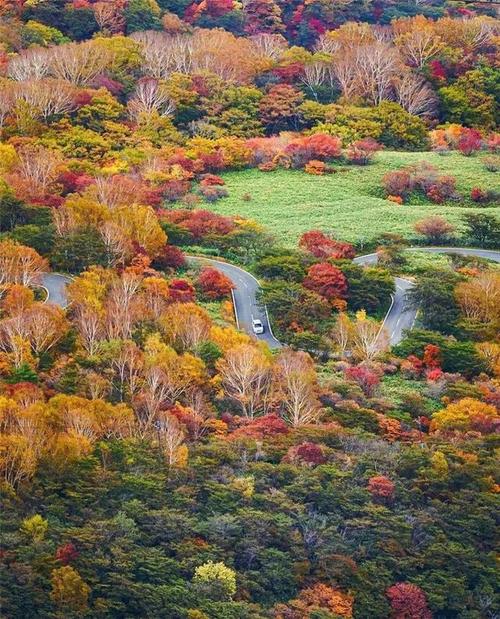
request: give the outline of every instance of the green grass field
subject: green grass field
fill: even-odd
[[[287,245],[293,246],[303,231],[318,229],[331,233],[338,238],[360,244],[368,243],[384,232],[400,233],[409,238],[414,237],[413,224],[418,220],[430,215],[441,215],[460,228],[460,219],[463,214],[472,210],[498,214],[498,208],[477,208],[468,198],[465,204],[450,203],[445,205],[437,205],[421,197],[414,198],[413,202],[400,206],[385,200],[381,182],[384,173],[399,167],[425,161],[432,164],[444,174],[450,174],[456,177],[458,191],[468,197],[473,186],[477,186],[486,189],[498,188],[498,175],[487,171],[481,161],[481,156],[467,158],[458,154],[443,156],[431,153],[382,152],[377,155],[374,162],[366,167],[347,166],[339,167],[336,174],[324,176],[312,176],[300,171],[279,170],[267,174],[254,169],[224,174],[230,196],[208,207],[219,214],[238,215],[253,219],[264,225]],[[246,202],[243,198],[244,194],[250,194],[251,200]]]

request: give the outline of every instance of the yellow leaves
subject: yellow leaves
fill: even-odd
[[[215,325],[211,327],[209,334],[209,339],[214,343],[225,353],[234,348],[242,344],[249,344],[251,341],[250,337],[246,334],[231,327],[226,327],[226,328]]]
[[[52,588],[50,596],[53,603],[63,611],[65,616],[67,612],[71,615],[76,614],[79,616],[85,615],[88,607],[88,597],[90,592],[90,588],[83,580],[77,571],[70,566],[66,565],[52,571],[51,580]]]
[[[167,241],[167,237],[160,225],[154,210],[149,206],[134,204],[122,206],[112,211],[110,219],[114,222],[119,225],[125,235],[132,241],[136,242],[145,249],[148,254],[153,256],[157,254]]]
[[[434,414],[431,424],[431,431],[448,430],[453,430],[466,431],[472,428],[475,421],[489,420],[493,421],[499,417],[496,407],[471,398],[463,398],[457,402],[451,403],[444,409]]]
[[[0,174],[10,173],[18,163],[18,157],[15,148],[10,144],[0,143]]]
[[[253,476],[245,476],[241,477],[236,477],[231,481],[230,486],[236,491],[242,495],[245,499],[251,499],[254,493],[255,489],[255,480]]]
[[[430,460],[433,472],[438,479],[444,479],[448,476],[449,468],[447,460],[444,454],[440,451],[436,451],[432,456]]]
[[[365,310],[363,308],[362,310],[358,310],[355,315],[356,315],[356,319],[360,322],[366,321],[367,319],[367,314]]]
[[[28,537],[35,543],[41,542],[43,540],[48,529],[48,521],[42,518],[42,515],[36,514],[30,518],[26,518],[22,521],[20,529],[21,533],[22,533]]]
[[[107,289],[114,276],[113,272],[97,267],[92,267],[73,280],[67,287],[68,296],[71,302],[75,305],[83,305],[95,311],[101,311],[105,300]]]

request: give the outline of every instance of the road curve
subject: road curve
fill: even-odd
[[[66,287],[73,279],[69,276],[57,273],[44,273],[41,277],[40,281],[42,286],[44,287],[47,293],[46,302],[52,303],[58,305],[63,308],[67,308],[68,302]]]
[[[215,259],[203,257],[188,256],[189,261],[213,266],[225,274],[234,284],[233,299],[238,327],[254,337],[265,342],[273,349],[282,347],[281,343],[276,339],[272,331],[266,308],[261,306],[257,300],[257,294],[260,288],[258,280],[250,273],[235,265]],[[417,314],[417,309],[408,306],[406,299],[407,292],[415,285],[409,280],[395,277],[395,291],[390,309],[386,315],[383,324],[390,336],[390,345],[396,345],[403,339],[404,331],[412,328]],[[47,301],[58,305],[64,308],[68,305],[66,286],[72,279],[68,276],[56,273],[44,273],[41,279],[41,283],[46,289],[48,293]],[[411,247],[406,251],[421,251],[432,253],[458,254],[489,259],[496,262],[500,262],[500,251],[470,248],[440,247]],[[378,255],[373,253],[357,257],[352,261],[364,266],[377,264]],[[263,334],[259,335],[254,334],[252,330],[252,321],[255,317],[260,319],[265,329]]]
[[[404,331],[408,330],[412,328],[416,318],[418,308],[408,306],[406,299],[407,292],[415,285],[410,281],[402,278],[395,277],[395,292],[390,309],[386,315],[383,324],[390,336],[390,343],[393,347],[403,339]],[[429,253],[435,253],[458,254],[466,256],[471,256],[489,259],[500,263],[500,251],[469,248],[441,247],[411,247],[406,251],[423,251]],[[366,255],[357,257],[352,261],[364,266],[377,264],[378,256],[376,253]]]
[[[275,338],[271,328],[267,309],[257,302],[257,294],[260,288],[259,282],[253,275],[239,267],[232,264],[211,258],[188,256],[188,261],[213,266],[226,275],[233,283],[235,287],[232,292],[234,308],[238,327],[254,337],[267,343],[271,349],[281,348],[282,344]],[[264,327],[264,333],[259,335],[254,334],[252,328],[252,319],[260,319]]]

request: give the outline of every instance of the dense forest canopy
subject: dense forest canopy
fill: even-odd
[[[499,75],[499,24],[494,5],[451,1],[332,0],[0,0],[0,616],[7,618],[324,619],[495,619],[500,611],[496,556],[500,366]],[[258,289],[253,311],[271,321],[263,335],[240,323],[234,296],[249,281]],[[395,300],[415,315],[400,339],[386,317]],[[475,248],[472,255],[411,252],[410,245]],[[335,201],[344,218],[342,229],[327,208]],[[308,199],[286,194],[301,185]],[[373,210],[361,221],[361,208],[368,203]],[[377,220],[399,223],[382,231]],[[358,260],[370,251],[378,260]]]

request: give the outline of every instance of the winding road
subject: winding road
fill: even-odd
[[[190,256],[187,260],[203,264],[212,265],[225,274],[233,283],[235,287],[232,294],[238,328],[265,342],[272,348],[279,348],[283,346],[273,335],[266,308],[258,304],[257,296],[260,286],[258,280],[250,273],[235,265],[215,259]],[[410,281],[396,276],[395,281],[395,291],[390,308],[385,317],[383,324],[390,336],[390,345],[396,345],[403,339],[404,331],[412,328],[417,314],[417,308],[408,307],[406,300],[406,293],[415,285]],[[41,279],[41,283],[48,293],[47,301],[58,305],[64,308],[68,305],[66,286],[72,279],[68,276],[56,273],[45,273]],[[406,251],[423,251],[429,253],[437,253],[456,254],[484,258],[500,263],[500,251],[469,248],[441,247],[411,247]],[[377,254],[373,253],[354,258],[355,263],[366,266],[376,264],[378,260]],[[264,334],[254,335],[252,328],[252,319],[260,319],[264,327]]]

